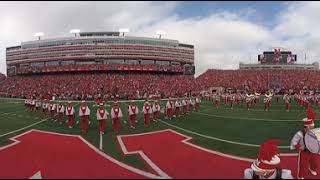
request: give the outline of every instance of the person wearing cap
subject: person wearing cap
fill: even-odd
[[[195,103],[192,96],[191,96],[189,100],[189,112],[190,112],[194,111],[194,107]]]
[[[286,112],[289,112],[290,106],[290,98],[291,98],[289,94],[285,94],[283,98],[283,99],[285,103],[285,108]]]
[[[82,133],[85,133],[83,134],[87,133],[88,125],[88,121],[90,114],[90,110],[88,106],[86,105],[86,101],[84,100],[82,100],[82,103],[79,108],[79,115],[81,118],[81,129]]]
[[[50,115],[52,122],[54,119],[54,117],[56,106],[53,101],[54,100],[50,100],[49,111],[50,109]]]
[[[183,107],[183,114],[189,113],[188,112],[188,101],[186,95],[182,103]]]
[[[317,158],[318,154],[311,153],[306,147],[304,139],[305,138],[305,134],[311,129],[313,129],[315,125],[314,124],[315,117],[316,115],[314,111],[309,107],[307,110],[307,117],[302,120],[304,123],[304,128],[296,133],[293,137],[291,141],[290,149],[293,150],[297,150],[299,151],[298,162],[298,177],[299,179],[303,179],[310,173],[315,176],[317,175],[317,170],[316,172],[318,165]]]
[[[66,107],[66,111],[67,121],[68,124],[67,124],[69,128],[73,128],[74,118],[74,111],[75,113],[74,108],[72,105],[72,102],[70,101],[68,101],[68,103]]]
[[[25,99],[26,103],[26,111],[30,112],[30,101],[29,97],[26,97],[26,101]]]
[[[26,111],[28,108],[29,99],[27,97],[25,100],[25,105]]]
[[[234,110],[233,109],[236,102],[236,96],[233,92],[231,95],[230,105],[230,109]]]
[[[199,111],[200,107],[201,100],[199,96],[197,96],[195,100],[195,110],[198,111]]]
[[[269,91],[268,94],[266,93],[263,101],[264,103],[264,110],[267,111],[269,107],[270,95]]]
[[[144,122],[145,126],[149,127],[150,123],[151,116],[152,112],[152,107],[150,105],[148,100],[146,100],[143,106]]]
[[[137,128],[136,127],[137,120],[137,116],[139,112],[138,108],[135,104],[135,100],[132,99],[130,102],[130,104],[128,108],[129,116],[130,127],[133,129]]]
[[[47,116],[48,106],[47,99],[44,99],[42,106],[42,114],[43,112],[42,116],[45,117]]]
[[[107,125],[105,125],[107,118],[107,117],[109,114],[104,107],[104,102],[100,102],[99,104],[99,108],[97,110],[97,115],[96,113],[97,119],[99,122],[99,130],[100,134],[104,134],[105,132],[105,126]]]
[[[41,102],[40,98],[37,98],[36,103],[36,109],[39,113],[41,106]]]
[[[153,120],[154,122],[158,122],[160,113],[160,105],[158,101],[158,100],[157,98],[154,102],[152,109],[153,115]]]
[[[215,107],[218,108],[220,104],[221,98],[221,96],[219,94],[215,93],[213,97],[215,98],[213,98],[215,103]]]
[[[278,145],[280,141],[275,139],[270,139],[261,144],[260,147],[257,159],[252,163],[251,168],[245,169],[244,174],[244,179],[293,179],[292,175],[291,170],[286,169],[282,169],[280,168],[280,164],[281,160],[279,156],[280,154],[279,150],[277,147],[277,143]]]
[[[179,116],[180,118],[181,114],[181,109],[182,105],[180,100],[179,97],[176,99],[175,106],[175,115],[172,116],[174,117],[178,117]]]
[[[120,122],[120,118],[124,117],[123,116],[122,112],[118,104],[118,101],[116,101],[115,100],[114,105],[111,110],[111,116],[113,124],[114,131],[117,133],[119,132]]]
[[[173,115],[174,104],[173,103],[171,97],[169,97],[169,101],[168,99],[165,109],[166,107],[166,112],[165,110],[166,114],[166,119],[170,119],[170,121]]]
[[[31,96],[30,103],[30,112],[33,112],[35,107],[35,100],[33,96]]]
[[[59,124],[62,124],[63,119],[64,107],[61,101],[60,100],[58,106],[57,104],[57,108],[58,120]]]

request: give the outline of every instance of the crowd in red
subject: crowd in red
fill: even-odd
[[[244,89],[247,87],[260,91],[266,91],[270,88],[292,89],[292,90],[297,91],[303,89],[304,87],[315,88],[320,87],[320,72],[311,70],[218,70],[212,69],[207,71],[201,75],[196,79],[197,86],[201,89],[207,89],[208,87],[217,86],[230,88],[237,89]]]
[[[6,78],[6,76],[5,75],[0,73],[0,82],[4,81]]]
[[[44,75],[20,76],[15,76],[8,78],[0,88],[0,92],[7,92],[12,97],[24,97],[32,94],[43,95],[50,95],[55,94],[62,99],[80,99],[84,96],[90,99],[99,94],[111,94],[109,95],[119,94],[121,98],[129,98],[133,96],[143,96],[145,93],[152,94],[160,93],[164,97],[179,95],[190,92],[193,87],[194,77],[190,76],[180,75],[152,74],[122,73],[110,73],[106,74],[100,73],[93,73],[89,74],[82,73],[80,74],[66,74]]]
[[[202,90],[208,90],[209,87],[222,87],[243,90],[247,88],[259,91],[264,92],[275,86],[286,90],[291,89],[297,92],[305,87],[314,88],[320,87],[320,72],[308,70],[217,70],[211,69],[196,78],[192,76],[148,73],[130,73],[123,71],[120,73],[86,73],[39,75],[17,76],[13,76],[6,79],[2,84],[0,88],[0,92],[5,93],[13,97],[24,97],[33,94],[55,94],[64,99],[80,99],[84,96],[91,98],[95,98],[98,94],[105,95],[110,95],[119,94],[121,98],[128,98],[139,95],[160,93],[164,97],[173,96],[177,95],[181,96],[186,93],[198,93]]]

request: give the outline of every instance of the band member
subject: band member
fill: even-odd
[[[59,104],[57,106],[58,120],[59,124],[62,124],[63,120],[64,107],[61,101],[59,101]]]
[[[160,105],[157,99],[154,101],[154,103],[152,108],[153,114],[153,120],[154,122],[158,122],[160,113]]]
[[[120,118],[124,117],[123,116],[122,112],[118,104],[118,101],[116,101],[115,100],[114,105],[111,110],[111,116],[113,124],[114,131],[117,133],[119,132],[120,122]]]
[[[47,99],[44,99],[42,106],[42,114],[43,112],[42,116],[45,117],[47,116],[48,106]]]
[[[105,129],[107,117],[109,114],[104,107],[104,103],[105,102],[101,101],[100,100],[99,107],[97,110],[97,115],[96,113],[97,119],[99,122],[99,130],[100,134],[104,134],[105,133]]]
[[[86,101],[84,100],[82,100],[82,103],[80,107],[79,108],[79,115],[81,118],[81,129],[82,133],[87,133],[88,125],[88,121],[90,114],[90,110],[86,104]]]
[[[234,93],[233,95],[232,93],[230,103],[230,107],[232,110],[236,101],[236,97]]]
[[[251,107],[252,96],[250,94],[246,94],[246,98],[245,99],[247,107],[247,109],[248,111]]]
[[[175,103],[175,115],[172,116],[175,117],[180,117],[181,115],[181,109],[182,105],[180,100],[178,97]]]
[[[289,94],[285,94],[283,98],[285,102],[285,108],[286,112],[289,112],[290,106],[290,98],[291,98]]]
[[[255,96],[254,99],[254,103],[257,104],[259,103],[260,95],[258,92],[255,92],[254,95]]]
[[[188,112],[188,102],[187,97],[185,97],[182,103],[183,107],[183,114],[189,113]]]
[[[269,107],[270,95],[271,94],[265,94],[264,101],[264,110],[267,111]]]
[[[73,128],[75,111],[74,112],[74,107],[72,106],[72,102],[70,101],[68,101],[68,103],[66,107],[66,108],[67,124],[69,128]]]
[[[53,100],[50,100],[50,104],[49,107],[51,120],[54,120],[54,117],[56,105],[53,103]]]
[[[146,127],[147,125],[147,128],[150,124],[150,120],[152,112],[152,108],[149,103],[147,99],[143,107],[144,119],[144,123]]]
[[[215,94],[214,97],[215,107],[218,108],[220,104],[221,99],[219,95],[217,94]]]
[[[131,100],[128,110],[129,112],[129,118],[130,126],[133,130],[134,129],[136,128],[137,120],[137,116],[139,112],[138,108],[135,104],[135,100]]]
[[[200,107],[201,100],[199,96],[197,96],[195,100],[195,111],[199,111]]]
[[[194,101],[192,97],[191,97],[189,101],[189,112],[192,112],[194,109],[195,102]]]
[[[171,97],[169,97],[169,101],[168,99],[165,109],[166,107],[166,112],[165,110],[166,114],[166,119],[172,120],[171,119],[173,115],[173,111],[174,105],[171,99]]]
[[[25,100],[25,104],[24,102],[26,110],[28,110],[29,99],[27,97]]]
[[[280,167],[279,169],[281,160],[279,156],[280,153],[278,147],[277,149],[277,145],[280,141],[271,139],[260,145],[260,147],[257,159],[252,163],[251,168],[245,169],[244,174],[244,179],[293,179],[292,175],[290,170],[286,169],[281,169]]]
[[[38,98],[37,97],[36,104],[36,110],[39,112],[41,108],[41,100]]]
[[[30,102],[30,112],[33,112],[35,107],[35,100],[32,96]]]
[[[311,108],[307,108],[307,117],[303,119],[304,124],[304,128],[296,133],[292,139],[290,149],[294,150],[299,150],[298,163],[298,175],[297,175],[299,179],[303,179],[304,178],[310,173],[315,176],[318,175],[316,171],[318,166],[318,154],[311,153],[306,147],[304,139],[306,132],[315,127],[314,122],[316,114],[315,113]]]

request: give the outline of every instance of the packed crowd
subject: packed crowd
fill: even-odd
[[[183,95],[187,93],[199,94],[199,91],[206,90],[210,87],[222,87],[240,90],[253,90],[257,92],[263,93],[271,89],[279,88],[283,90],[287,90],[292,89],[295,93],[306,87],[312,89],[320,87],[320,74],[318,71],[302,70],[212,70],[207,71],[195,79],[194,76],[147,73],[134,73],[123,71],[119,73],[114,72],[106,74],[104,73],[89,73],[79,72],[72,74],[30,75],[26,76],[13,76],[5,80],[0,87],[0,93],[8,95],[12,97],[25,97],[34,94],[40,95],[53,94],[62,99],[82,99],[84,95],[88,99],[94,99],[95,96],[118,94],[125,100],[133,96],[142,97],[147,94],[160,94],[164,97]],[[3,79],[6,77],[0,76],[0,80]]]
[[[0,82],[4,81],[6,78],[6,76],[5,75],[0,73]]]
[[[36,75],[30,76],[14,76],[7,79],[0,88],[0,92],[8,92],[9,95],[13,97],[26,97],[35,94],[37,96],[42,95],[55,95],[61,99],[82,99],[84,95],[87,99],[91,99],[95,96],[101,94],[103,95],[108,94],[119,94],[121,98],[125,99],[134,96],[143,96],[146,94],[160,94],[164,97],[179,95],[183,95],[185,93],[189,93],[194,87],[193,83],[195,78],[191,76],[177,75],[151,74],[119,73],[97,74],[87,74],[81,73],[83,74]]]
[[[207,71],[201,75],[196,79],[197,87],[200,87],[200,89],[206,89],[210,87],[223,87],[237,89],[246,89],[246,87],[257,90],[257,91],[264,92],[271,88],[274,89],[278,87],[282,89],[291,89],[296,92],[305,87],[311,88],[315,88],[320,87],[320,75],[319,71],[303,70],[216,70],[212,69]]]

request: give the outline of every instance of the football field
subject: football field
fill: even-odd
[[[142,114],[138,115],[138,124],[136,129],[130,129],[128,122],[128,102],[120,102],[120,107],[125,117],[120,120],[121,124],[119,135],[137,134],[142,133],[170,129],[192,138],[191,143],[205,148],[232,155],[254,159],[256,157],[260,144],[270,138],[278,138],[282,142],[279,146],[282,153],[297,153],[294,151],[290,151],[289,147],[292,136],[304,126],[302,120],[306,115],[304,108],[299,106],[294,102],[292,102],[290,113],[284,110],[284,104],[281,97],[278,103],[275,97],[271,108],[267,111],[263,110],[262,98],[259,104],[248,111],[245,104],[236,105],[232,111],[228,105],[222,105],[218,108],[214,107],[211,102],[203,100],[199,112],[193,112],[183,116],[174,118],[171,120],[165,120],[162,112],[161,115],[161,120],[157,123],[152,122],[150,127],[145,127],[143,123]],[[81,135],[80,130],[80,123],[69,129],[65,123],[61,125],[56,122],[50,120],[41,118],[40,112],[27,112],[23,100],[5,99],[0,99],[0,147],[12,143],[9,138],[27,131],[31,129],[75,135]],[[123,155],[117,139],[117,135],[113,132],[110,116],[106,123],[106,133],[103,137],[103,151],[122,162],[143,170],[149,171],[148,167],[138,154],[127,155]],[[87,135],[82,135],[83,138],[98,148],[99,147],[100,137],[98,129],[98,123],[96,119],[96,111],[98,107],[95,102],[89,102],[89,107],[91,110],[89,130]],[[73,102],[76,112],[76,121],[80,119],[78,115],[79,102]],[[108,102],[105,107],[109,113],[114,102]],[[136,102],[141,113],[143,102]],[[166,101],[161,101],[161,109],[165,106]],[[318,115],[319,113],[318,108],[312,107]],[[315,121],[317,127],[319,123]],[[157,144],[156,140],[152,143]]]

